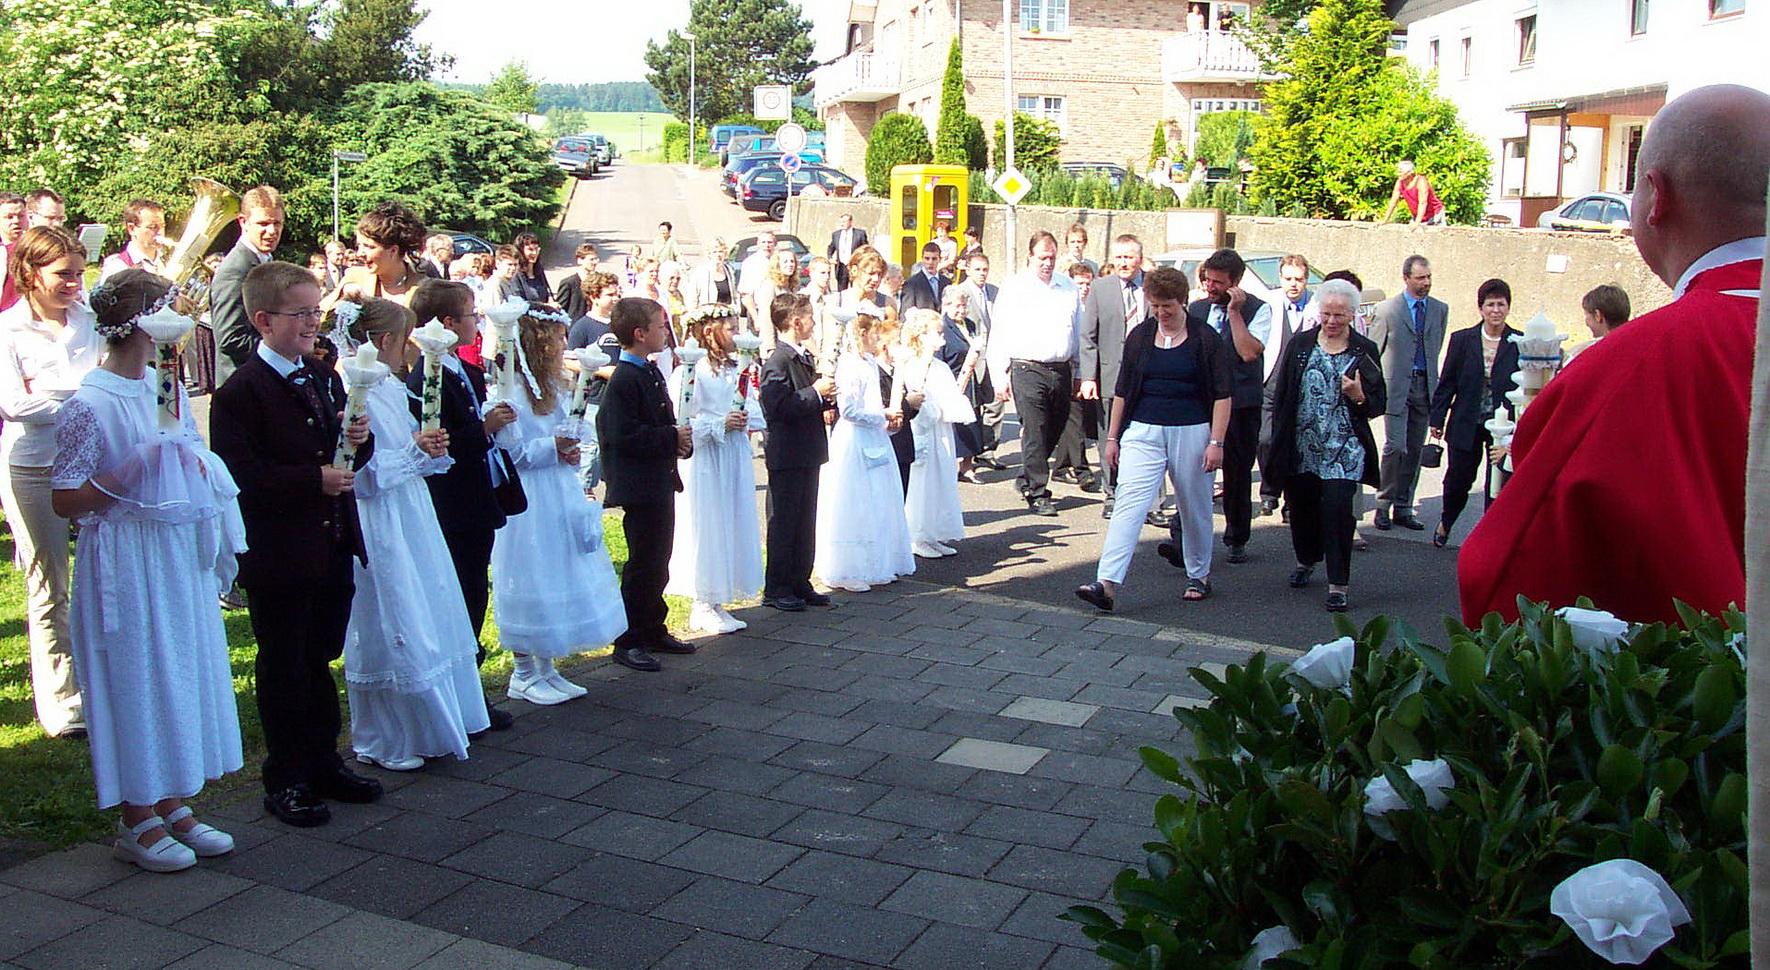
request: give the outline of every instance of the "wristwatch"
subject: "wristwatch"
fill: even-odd
[[[1213,446],[1223,448],[1225,443],[1221,440],[1215,439],[1209,439],[1206,446]]]

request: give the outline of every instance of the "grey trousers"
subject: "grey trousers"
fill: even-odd
[[[1406,401],[1401,414],[1390,413],[1385,416],[1386,432],[1380,467],[1380,482],[1376,502],[1378,509],[1397,514],[1411,514],[1414,508],[1415,491],[1419,475],[1421,453],[1427,433],[1429,400],[1426,374],[1417,372],[1412,374],[1406,393]]]

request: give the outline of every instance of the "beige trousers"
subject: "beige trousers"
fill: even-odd
[[[68,522],[54,513],[51,500],[50,467],[13,466],[7,469],[7,480],[0,489],[0,504],[12,529],[15,562],[25,574],[32,681],[37,717],[47,733],[54,736],[74,727],[84,727],[81,698],[74,668],[69,627],[69,577]]]

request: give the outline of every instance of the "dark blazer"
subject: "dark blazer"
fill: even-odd
[[[489,464],[493,445],[474,402],[486,400],[485,371],[474,364],[461,362],[468,379],[466,383],[449,368],[444,366],[441,422],[449,437],[449,455],[455,462],[446,472],[425,477],[443,531],[494,531],[507,523],[493,492]],[[415,367],[406,379],[412,395],[410,405],[414,417],[420,417],[423,371]]]
[[[260,338],[245,309],[242,294],[243,281],[250,270],[260,265],[256,252],[242,239],[233,248],[215,272],[210,289],[211,310],[210,318],[216,341],[217,359],[215,379],[218,386],[224,383],[232,373],[254,355]]]
[[[334,371],[311,356],[303,359],[320,394],[322,413],[313,413],[300,391],[254,352],[213,395],[210,436],[213,450],[223,459],[240,488],[238,502],[247,532],[248,551],[239,556],[240,580],[244,587],[313,584],[336,568],[340,551],[367,562],[353,495],[325,496],[320,489],[320,468],[332,461],[341,428],[340,415],[346,400],[345,386]],[[373,457],[373,437],[357,452],[356,467],[360,470]]]
[[[834,230],[831,234],[829,243],[826,252],[826,256],[832,259],[837,259],[840,251],[839,242],[842,230]],[[869,244],[868,236],[865,230],[857,227],[850,230],[853,234],[853,240],[850,252],[858,249]]]
[[[1375,307],[1368,337],[1379,347],[1379,356],[1386,380],[1399,391],[1391,400],[1388,413],[1399,416],[1406,412],[1414,351],[1412,320],[1405,292],[1387,300]],[[1425,300],[1425,352],[1428,398],[1434,392],[1439,378],[1439,358],[1448,324],[1448,305],[1428,296]]]
[[[554,303],[558,306],[574,321],[586,315],[588,308],[587,300],[583,292],[583,278],[578,272],[574,271],[558,283],[553,292]]]
[[[934,288],[927,276],[918,268],[907,275],[899,297],[899,312],[906,312],[912,309],[940,309],[940,297],[934,292]],[[951,277],[941,274],[939,278],[942,295],[953,283]]]
[[[1265,379],[1263,354],[1250,361],[1243,361],[1236,351],[1229,333],[1218,334],[1224,345],[1232,380],[1232,408],[1261,407]],[[1189,323],[1195,319],[1215,332],[1209,321],[1211,310],[1216,306],[1208,300],[1197,300],[1188,306],[1187,313]],[[1265,303],[1248,294],[1241,310],[1244,320],[1251,321]]]
[[[1097,381],[1103,398],[1110,398],[1118,383],[1124,343],[1129,332],[1141,321],[1127,320],[1124,303],[1123,282],[1116,274],[1108,273],[1095,281],[1082,308],[1082,323],[1080,339],[1080,366],[1076,379]]]
[[[608,486],[606,504],[615,507],[670,501],[672,494],[684,488],[677,471],[677,425],[668,391],[659,371],[622,359],[617,361],[595,420],[605,480]]]
[[[915,444],[911,423],[919,412],[919,408],[913,407],[906,402],[902,405],[903,419],[898,430],[889,434],[897,463],[901,467],[906,467],[914,461]],[[890,407],[894,381],[894,374],[881,367],[880,372],[881,401],[886,408]]]
[[[1124,341],[1122,365],[1118,368],[1116,384],[1109,397],[1124,397],[1124,421],[1128,425],[1142,395],[1145,367],[1145,362],[1154,349],[1159,326],[1152,317],[1135,327]],[[1211,389],[1211,402],[1232,396],[1233,388],[1227,342],[1207,323],[1189,316],[1186,321],[1187,344],[1195,342],[1200,354],[1201,386]]]
[[[1282,485],[1295,473],[1298,460],[1296,440],[1297,413],[1301,395],[1301,383],[1310,355],[1317,346],[1321,331],[1318,326],[1292,336],[1280,365],[1280,377],[1273,414],[1271,446],[1265,473]],[[1385,413],[1387,395],[1376,343],[1352,331],[1349,335],[1350,346],[1360,353],[1356,364],[1366,395],[1365,403],[1358,405],[1348,402],[1355,434],[1363,448],[1364,456],[1361,483],[1375,487],[1379,484],[1379,454],[1370,427],[1370,420]]]
[[[1492,410],[1483,413],[1480,406],[1484,381],[1490,389],[1491,406],[1504,407],[1510,415],[1513,408],[1503,395],[1511,389],[1519,364],[1518,346],[1509,338],[1522,334],[1508,325],[1502,338],[1491,373],[1483,373],[1484,364],[1481,340],[1481,324],[1451,334],[1448,349],[1430,405],[1429,426],[1444,430],[1446,440],[1451,447],[1463,450],[1474,449]]]
[[[428,255],[418,259],[416,266],[417,270],[426,277],[434,279],[447,280],[449,276],[447,267],[441,265]]]
[[[834,401],[827,402],[812,388],[817,378],[814,362],[782,341],[762,366],[759,394],[767,429],[764,442],[765,465],[768,470],[815,468],[828,461],[828,439],[822,413],[835,408]]]

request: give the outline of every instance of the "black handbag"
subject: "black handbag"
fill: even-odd
[[[1421,451],[1420,464],[1422,468],[1438,468],[1442,463],[1444,452],[1444,445],[1437,443],[1430,443],[1423,446]]]
[[[518,515],[527,510],[529,504],[521,481],[513,462],[504,449],[500,447],[493,450],[503,481],[494,487],[494,497],[504,515],[510,517]]]

